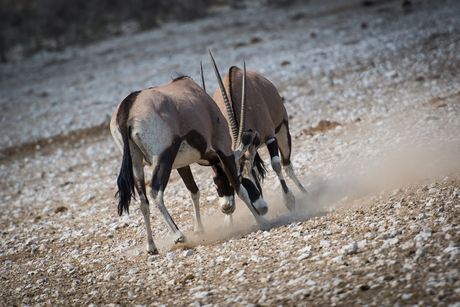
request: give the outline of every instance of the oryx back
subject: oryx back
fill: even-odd
[[[212,148],[231,148],[227,124],[212,99],[193,81],[187,77],[179,77],[165,85],[144,90],[137,93],[134,102],[124,100],[119,107],[121,112],[129,112],[125,125],[130,128],[129,138],[142,152],[145,161],[150,165],[155,164],[161,154],[167,151],[168,147],[177,145],[180,141],[180,146],[173,164],[174,169],[198,162],[206,165],[205,155]],[[115,125],[111,128],[119,148],[124,148],[120,132],[125,127],[120,127],[115,117]]]

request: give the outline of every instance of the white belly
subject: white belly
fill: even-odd
[[[201,156],[200,152],[194,148],[190,146],[186,141],[182,142],[175,160],[173,164],[173,169],[177,169],[197,162],[200,160]]]

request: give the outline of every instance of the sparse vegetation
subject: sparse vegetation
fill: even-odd
[[[223,4],[230,1],[202,0],[193,1],[181,0],[95,0],[91,1],[79,0],[0,0],[0,55],[2,61],[30,55],[39,50],[59,50],[70,44],[83,44],[97,40],[135,31],[153,28],[167,21],[176,20],[188,21],[205,15],[207,8],[212,5]]]

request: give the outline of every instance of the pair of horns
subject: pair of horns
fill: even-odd
[[[242,137],[244,130],[246,115],[246,68],[244,60],[243,62],[243,68],[242,91],[242,98],[241,109],[240,126],[238,130],[234,113],[229,101],[226,91],[224,86],[219,72],[213,57],[209,50],[210,57],[216,75],[226,108],[230,123],[234,141],[234,145],[235,149],[239,147],[242,141]],[[201,82],[203,90],[205,90],[204,78],[203,73],[202,65],[200,62],[200,72]]]

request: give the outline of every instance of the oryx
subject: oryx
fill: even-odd
[[[214,94],[213,98],[223,113],[228,123],[235,123],[231,126],[233,145],[237,143],[238,139],[236,118],[245,113],[244,132],[250,131],[256,135],[247,152],[238,162],[243,184],[248,180],[257,184],[258,190],[262,192],[259,182],[259,178],[253,168],[256,167],[261,178],[263,179],[265,171],[263,163],[257,152],[258,148],[266,145],[271,159],[271,165],[278,177],[282,188],[283,202],[290,211],[295,211],[295,198],[287,185],[282,172],[282,166],[286,173],[294,182],[304,195],[308,194],[306,190],[295,175],[290,158],[291,154],[291,136],[289,130],[288,115],[281,98],[275,86],[267,79],[258,73],[234,66],[230,68],[228,74],[221,78],[214,60],[210,52],[211,60],[219,85]],[[246,107],[242,103],[242,88],[246,88]],[[230,103],[232,112],[224,112]],[[282,155],[280,160],[278,151]]]
[[[220,181],[229,182],[231,191],[235,191],[246,204],[259,224],[268,223],[261,215],[267,211],[267,205],[257,190],[249,191],[240,184],[235,158],[240,158],[253,139],[252,133],[240,133],[237,148],[232,151],[232,139],[227,125],[226,118],[210,96],[190,78],[184,76],[174,79],[165,85],[134,92],[125,97],[118,106],[110,122],[112,136],[123,155],[121,167],[117,182],[119,199],[118,214],[128,212],[131,199],[134,195],[134,186],[138,193],[147,231],[147,252],[154,254],[159,253],[153,241],[150,223],[150,212],[145,185],[143,161],[152,166],[153,173],[150,185],[152,198],[162,214],[168,226],[173,233],[175,242],[183,242],[187,240],[172,219],[164,205],[163,196],[172,169],[177,169],[190,192],[196,216],[195,231],[202,229],[198,207],[199,191],[194,181],[189,165],[195,163],[212,166],[219,194],[230,196],[229,192],[221,190]],[[227,214],[231,214],[235,208],[234,204],[223,201],[220,209]],[[253,194],[258,196],[254,202]],[[240,130],[244,129],[241,125]]]

